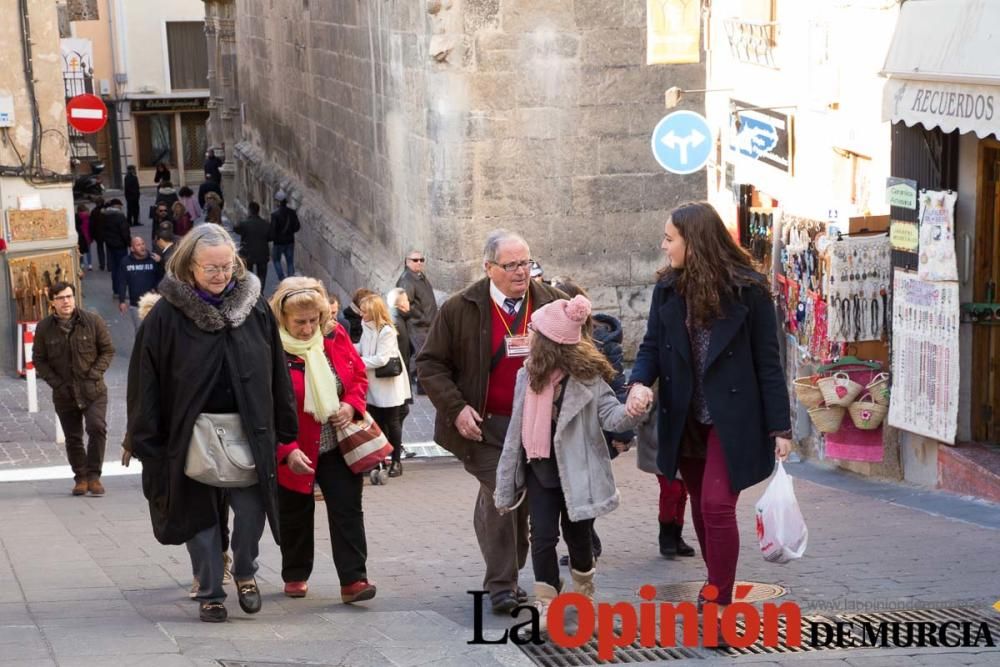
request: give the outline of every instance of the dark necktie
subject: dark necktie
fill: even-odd
[[[516,315],[518,309],[518,305],[522,299],[519,298],[504,298],[504,308],[510,316]]]

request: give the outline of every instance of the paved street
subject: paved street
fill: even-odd
[[[293,601],[280,594],[279,550],[265,535],[258,578],[265,598],[262,613],[252,619],[241,613],[231,590],[229,623],[204,625],[186,594],[192,578],[185,549],[159,545],[153,537],[136,473],[105,477],[106,498],[70,497],[70,478],[0,482],[0,667],[57,665],[75,667],[138,664],[160,666],[236,664],[391,665],[528,665],[532,662],[514,646],[469,646],[474,609],[467,591],[481,588],[482,567],[471,523],[476,483],[452,457],[411,459],[402,477],[365,490],[370,576],[380,589],[375,601],[356,607],[341,605],[326,529],[317,530],[317,564],[307,599]],[[752,510],[764,484],[745,492],[739,506],[742,546],[739,579],[781,585],[807,614],[829,614],[868,604],[924,609],[932,606],[973,607],[1000,619],[989,607],[1000,597],[996,550],[1000,533],[1000,507],[897,485],[881,484],[803,464],[791,464],[798,496],[811,532],[806,558],[784,566],[764,562],[757,549]],[[643,584],[701,583],[705,572],[699,558],[666,563],[656,551],[656,481],[635,468],[634,452],[617,459],[615,469],[622,495],[622,508],[596,523],[604,544],[597,582],[601,599],[638,602],[635,591]],[[27,415],[24,381],[8,377],[0,378],[0,478],[31,472],[40,467],[66,465],[61,449],[56,446],[48,388],[40,387],[40,414]],[[746,662],[762,664],[794,661],[865,666],[900,664],[908,654],[921,664],[998,664],[998,651],[913,648],[839,651],[733,658],[702,651],[692,664]],[[109,290],[110,274],[94,271],[84,279],[85,305],[108,318],[118,352],[107,377],[111,398],[108,462],[117,459],[124,421],[125,376],[132,324],[117,312]],[[421,396],[406,426],[407,443],[430,440],[433,409]],[[486,613],[487,636],[510,623]],[[531,588],[530,566],[522,572],[521,585]],[[684,534],[695,545],[692,528]]]

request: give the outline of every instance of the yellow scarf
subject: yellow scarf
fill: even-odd
[[[308,341],[298,340],[281,327],[279,331],[283,347],[286,352],[302,358],[305,363],[305,374],[304,411],[314,416],[321,424],[327,422],[332,415],[336,414],[340,407],[336,378],[326,355],[322,335],[318,329]]]

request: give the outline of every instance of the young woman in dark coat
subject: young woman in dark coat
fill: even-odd
[[[191,231],[179,244],[157,289],[163,297],[152,309],[138,330],[130,362],[127,393],[128,421],[127,435],[133,455],[142,462],[142,488],[147,498],[155,537],[163,544],[186,544],[199,584],[200,620],[217,623],[226,620],[218,489],[186,477],[184,469],[195,420],[200,413],[239,413],[254,457],[258,483],[248,487],[228,489],[235,524],[232,532],[233,568],[241,608],[248,613],[259,612],[261,601],[255,578],[259,542],[267,519],[278,542],[275,459],[277,443],[294,442],[298,431],[296,407],[277,324],[268,304],[261,298],[258,278],[244,269],[230,235],[217,225],[204,225]]]
[[[658,450],[657,467],[670,480],[679,469],[691,495],[693,520],[708,572],[708,583],[717,588],[716,602],[721,605],[731,604],[739,547],[736,507],[740,492],[770,476],[777,456],[783,459],[791,449],[789,399],[780,360],[775,310],[765,278],[753,268],[749,255],[735,243],[715,209],[709,203],[689,203],[674,210],[665,225],[662,246],[667,262],[653,293],[646,333],[640,347],[631,379],[634,384],[627,399],[630,410],[636,413],[653,401],[652,384],[659,381]]]

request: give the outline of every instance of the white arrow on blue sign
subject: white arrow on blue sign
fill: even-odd
[[[711,129],[703,116],[689,110],[680,110],[665,116],[656,126],[653,133],[651,143],[653,154],[658,163],[667,171],[677,174],[690,174],[702,169],[709,160],[713,146]]]

